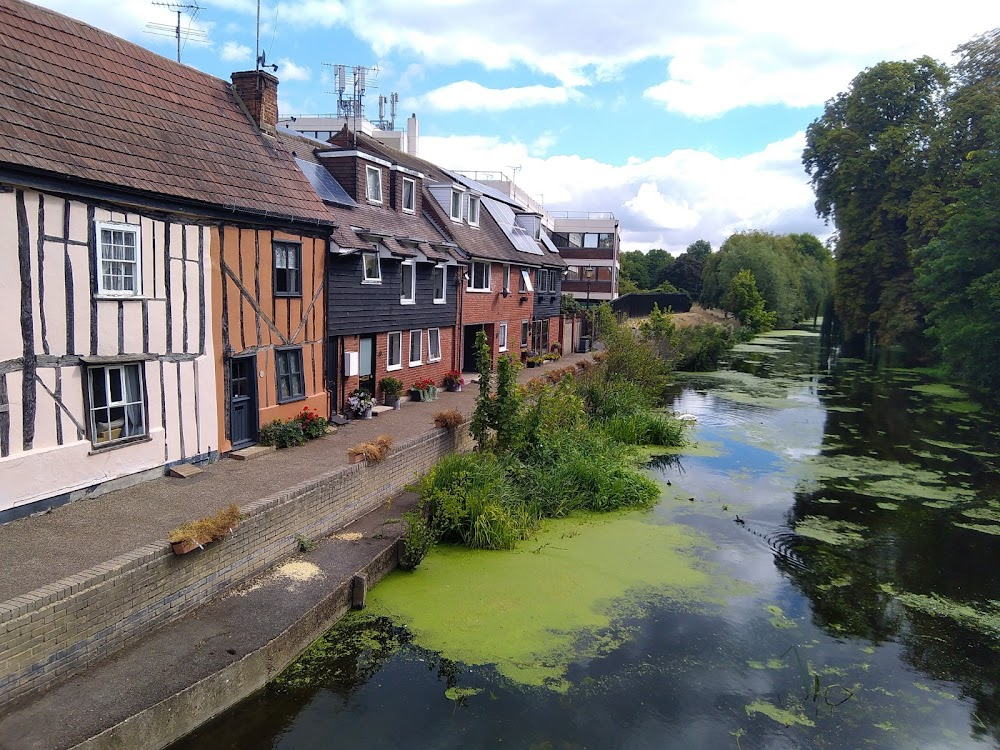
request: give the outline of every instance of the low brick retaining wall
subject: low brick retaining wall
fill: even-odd
[[[240,509],[247,517],[232,538],[210,544],[204,550],[177,557],[165,541],[147,545],[70,577],[0,604],[0,705],[45,688],[138,639],[151,628],[170,622],[297,551],[296,534],[316,539],[341,528],[375,508],[429,470],[443,455],[472,448],[466,424],[454,430],[439,429],[395,447],[384,462],[341,467]]]

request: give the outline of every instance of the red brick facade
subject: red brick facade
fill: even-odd
[[[506,353],[518,359],[522,350],[521,343],[521,323],[532,319],[534,294],[530,292],[525,294],[517,293],[521,267],[516,265],[510,266],[510,294],[506,297],[502,295],[504,270],[504,263],[495,262],[490,265],[490,292],[469,291],[467,282],[464,288],[461,310],[461,322],[463,326],[485,324],[485,330],[491,342],[491,354],[495,362],[500,354]],[[500,324],[507,322],[507,346],[505,352],[501,352],[499,344]]]
[[[376,385],[384,377],[391,376],[404,382],[404,389],[408,389],[414,382],[427,378],[432,379],[436,385],[441,386],[445,373],[458,368],[458,352],[454,330],[450,327],[440,327],[441,360],[428,362],[428,336],[427,329],[423,329],[421,338],[422,344],[421,365],[410,365],[410,332],[406,330],[401,331],[402,346],[401,367],[390,371],[387,365],[388,337],[389,331],[375,334],[375,379]],[[358,351],[360,336],[345,336],[344,340],[345,348],[349,351]],[[358,387],[359,381],[357,375],[345,378],[346,393],[350,394]],[[382,394],[380,390],[376,393],[381,400]]]
[[[254,120],[263,131],[274,134],[278,117],[277,94],[278,78],[266,72],[258,70],[232,73],[231,77],[235,91],[244,104]]]

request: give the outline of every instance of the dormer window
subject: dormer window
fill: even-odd
[[[377,252],[363,252],[362,257],[363,283],[374,284],[381,283],[380,263]]]
[[[456,190],[451,190],[450,217],[452,220],[460,222],[462,218],[462,193]]]
[[[479,197],[470,195],[469,198],[468,223],[472,226],[479,226],[480,201]]]
[[[412,179],[404,177],[402,181],[402,210],[407,213],[415,213],[415,208],[416,182]]]
[[[382,191],[381,170],[376,167],[370,166],[366,166],[366,196],[368,201],[372,203],[382,203]]]

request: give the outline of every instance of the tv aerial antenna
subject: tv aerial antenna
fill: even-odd
[[[332,92],[337,98],[337,118],[353,119],[356,130],[358,119],[364,120],[364,96],[368,88],[377,88],[375,81],[379,72],[378,66],[369,67],[363,66],[351,66],[340,64],[323,63],[323,65],[333,69],[333,80],[336,90]],[[386,98],[380,95],[380,118],[384,120],[384,109]],[[392,105],[393,117],[395,116],[395,109],[398,95]]]
[[[195,20],[197,15],[204,8],[195,0],[189,3],[173,2],[160,2],[153,0],[152,5],[166,8],[177,16],[176,26],[152,22],[146,24],[147,33],[162,36],[171,36],[176,38],[177,49],[176,54],[178,63],[181,59],[182,39],[186,42],[190,39],[201,42],[207,42],[207,33],[203,30],[190,28]],[[188,12],[190,18],[186,28],[182,29],[181,22],[181,15]]]

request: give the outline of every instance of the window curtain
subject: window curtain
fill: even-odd
[[[143,401],[139,369],[139,365],[131,365],[124,368],[125,390],[125,400],[127,404],[125,408],[125,422],[123,436],[129,436],[145,434],[143,408]]]

